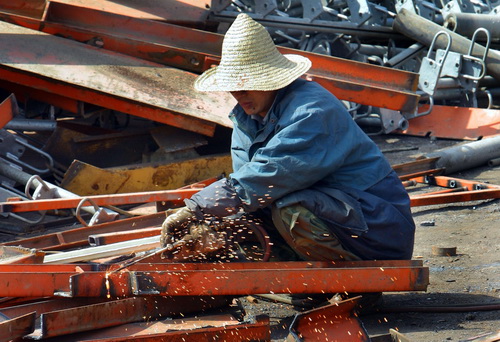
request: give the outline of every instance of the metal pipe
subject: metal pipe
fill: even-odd
[[[444,174],[450,174],[469,169],[487,164],[492,159],[500,158],[500,136],[496,136],[491,138],[455,146],[428,154],[424,157],[429,158],[439,157],[439,158],[436,162],[436,168],[444,168]]]
[[[449,13],[446,18],[443,25],[446,28],[468,38],[472,38],[475,32],[479,27],[488,30],[492,39],[500,39],[500,16],[496,15],[469,13]],[[478,40],[484,40],[484,35],[478,36]]]
[[[33,131],[54,131],[57,125],[57,121],[53,120],[42,120],[32,119],[14,118],[8,122],[5,126],[6,129],[16,130]]]
[[[425,45],[430,46],[437,33],[441,31],[447,32],[451,36],[452,40],[450,50],[456,52],[463,54],[469,54],[472,41],[454,32],[436,24],[431,21],[424,18],[403,8],[398,14],[394,22],[393,29]],[[500,81],[500,53],[490,48],[485,58],[485,62],[489,74]],[[445,49],[448,43],[447,38],[440,35],[435,42],[434,48]],[[475,44],[474,51],[476,56],[483,56],[486,48],[479,44]]]

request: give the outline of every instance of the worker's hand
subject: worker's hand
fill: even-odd
[[[166,214],[167,216],[165,220],[162,225],[162,229],[160,241],[162,249],[169,244],[173,244],[174,240],[174,235],[177,230],[181,229],[184,224],[188,222],[194,218],[194,214],[188,207],[184,207],[168,210],[167,210]]]

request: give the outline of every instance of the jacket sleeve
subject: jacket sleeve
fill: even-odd
[[[242,200],[245,210],[251,212],[267,206],[276,200],[292,192],[310,187],[324,178],[342,166],[352,147],[356,145],[349,133],[349,125],[353,124],[350,116],[338,101],[335,105],[321,101],[308,103],[298,106],[288,106],[284,108],[279,121],[267,142],[258,148],[250,160],[230,175],[230,181]]]

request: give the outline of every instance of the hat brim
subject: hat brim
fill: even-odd
[[[308,71],[311,66],[311,61],[307,58],[300,55],[288,54],[283,56],[293,63],[294,66],[285,70],[275,69],[269,69],[267,73],[252,75],[250,80],[243,80],[243,75],[227,78],[222,82],[218,79],[217,75],[219,71],[219,66],[213,67],[207,70],[196,79],[194,85],[196,90],[205,92],[212,91],[268,91],[280,89],[288,85]]]

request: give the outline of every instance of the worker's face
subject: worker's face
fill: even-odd
[[[275,90],[273,91],[240,91],[230,92],[233,97],[237,100],[238,104],[242,107],[246,114],[251,115],[259,115],[264,118],[271,107],[275,98],[277,91]]]

